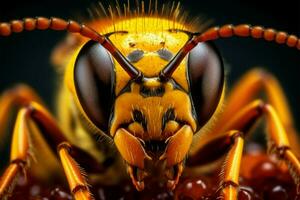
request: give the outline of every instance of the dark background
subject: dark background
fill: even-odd
[[[59,84],[55,77],[55,71],[51,66],[49,60],[50,53],[55,45],[65,36],[65,32],[44,31],[46,32],[36,31],[17,34],[7,38],[0,38],[0,92],[16,83],[24,82],[34,87],[50,106],[54,105],[55,88]],[[296,122],[300,122],[300,78],[299,74],[300,70],[300,52],[296,50],[284,46],[262,41],[250,39],[239,39],[235,38],[216,42],[221,51],[225,60],[231,65],[228,69],[228,81],[230,86],[239,77],[248,70],[254,66],[262,66],[276,75],[282,84],[290,102]],[[230,23],[236,24],[241,23],[246,23],[262,25],[266,27],[271,27],[291,33],[300,36],[300,1],[265,1],[261,0],[221,1],[207,0],[203,1],[189,0],[180,1],[186,10],[188,10],[191,16],[204,16],[210,19],[214,19],[214,24],[219,25]],[[88,16],[87,9],[97,0],[54,0],[50,1],[36,0],[31,0],[21,1],[9,0],[1,3],[0,12],[0,21],[4,21],[26,17],[43,16],[49,17],[54,16],[66,18],[78,19],[78,16]],[[127,1],[119,0],[122,3]]]

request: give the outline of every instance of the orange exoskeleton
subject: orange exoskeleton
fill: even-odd
[[[0,180],[0,198],[6,196],[16,176],[29,166],[30,138],[35,136],[27,122],[29,118],[40,128],[39,139],[44,137],[52,150],[57,150],[71,190],[76,199],[92,199],[87,183],[78,166],[82,166],[89,174],[103,175],[100,181],[117,182],[124,178],[125,169],[137,190],[142,190],[151,178],[164,183],[171,189],[175,188],[185,168],[190,168],[213,161],[228,152],[221,189],[225,199],[236,199],[238,182],[239,168],[244,143],[243,136],[259,118],[266,115],[268,126],[267,134],[270,141],[270,148],[289,165],[298,185],[300,171],[300,164],[296,156],[300,153],[296,132],[292,127],[292,118],[280,86],[273,76],[260,70],[251,71],[232,92],[227,101],[227,106],[222,107],[225,94],[224,65],[220,54],[211,40],[236,36],[259,38],[300,49],[300,40],[295,36],[258,26],[242,25],[227,25],[194,32],[192,27],[179,18],[180,12],[179,8],[172,8],[168,18],[159,16],[156,8],[153,12],[129,15],[129,8],[123,7],[127,15],[117,18],[112,14],[113,21],[99,19],[85,25],[56,18],[27,18],[0,24],[0,36],[7,36],[14,32],[38,29],[64,30],[79,34],[70,36],[72,43],[57,47],[53,59],[55,64],[64,66],[64,85],[59,92],[58,99],[59,120],[58,124],[42,105],[38,97],[27,87],[22,86],[3,95],[0,102],[0,124],[4,123],[8,117],[4,114],[13,106],[20,107],[13,135],[10,163]],[[260,100],[253,101],[256,94],[261,89],[265,90],[268,98],[267,102]],[[93,134],[100,135],[103,139],[100,144],[92,139]]]

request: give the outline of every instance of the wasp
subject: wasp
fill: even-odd
[[[261,69],[255,69],[246,74],[225,98],[225,72],[222,56],[212,41],[220,38],[241,37],[250,37],[286,45],[300,50],[300,40],[295,36],[269,28],[244,24],[218,26],[195,32],[193,27],[181,21],[178,7],[172,7],[171,18],[160,16],[156,5],[154,11],[146,15],[143,5],[140,13],[131,14],[129,7],[124,6],[124,16],[118,17],[112,14],[112,23],[107,19],[99,19],[86,24],[54,17],[50,18],[39,17],[0,23],[0,36],[7,36],[25,31],[42,30],[69,31],[68,41],[56,49],[53,57],[55,64],[63,66],[62,86],[58,93],[58,116],[54,117],[43,104],[38,95],[28,86],[20,85],[3,93],[0,100],[0,114],[1,132],[8,120],[8,114],[14,107],[18,109],[13,131],[9,163],[1,177],[0,184],[0,197],[5,199],[12,191],[14,183],[20,174],[31,169],[30,161],[36,157],[42,157],[40,164],[46,166],[52,173],[59,163],[50,159],[50,154],[57,152],[55,159],[59,159],[71,192],[76,200],[92,199],[85,173],[103,182],[116,183],[129,177],[136,189],[141,192],[151,180],[162,182],[170,189],[174,190],[184,172],[196,173],[198,167],[212,162],[226,155],[223,167],[223,179],[220,184],[220,192],[224,199],[237,199],[238,181],[244,143],[244,138],[259,119],[265,117],[267,125],[268,148],[287,164],[296,184],[299,184],[300,163],[297,157],[300,152],[296,130],[294,129],[292,117],[285,95],[279,83],[273,75]],[[266,94],[266,100],[255,98],[261,90]],[[94,141],[94,135],[99,136],[100,142]],[[42,173],[40,168],[33,173]],[[41,150],[32,154],[35,148]]]

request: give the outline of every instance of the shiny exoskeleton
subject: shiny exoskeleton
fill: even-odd
[[[190,173],[200,165],[215,161],[223,155],[228,154],[223,170],[224,176],[220,186],[225,199],[236,199],[238,182],[239,168],[242,156],[244,137],[257,119],[263,116],[267,118],[270,149],[289,165],[297,183],[300,172],[300,164],[296,156],[300,152],[296,133],[292,127],[292,118],[280,86],[272,75],[260,70],[251,71],[232,92],[228,99],[226,108],[222,108],[225,92],[224,66],[221,55],[211,41],[220,38],[225,38],[234,36],[260,38],[300,49],[300,40],[295,36],[258,26],[245,25],[214,27],[199,33],[193,33],[191,27],[185,25],[183,21],[156,16],[143,16],[136,15],[129,17],[122,17],[110,23],[104,20],[95,20],[86,26],[73,21],[67,21],[56,18],[28,18],[0,24],[0,35],[7,36],[14,32],[38,29],[68,30],[79,35],[69,36],[73,42],[61,45],[55,50],[53,60],[56,65],[62,65],[64,69],[64,84],[59,91],[58,102],[59,122],[57,122],[42,105],[38,97],[27,87],[23,86],[3,95],[0,104],[0,122],[5,122],[7,117],[4,113],[16,104],[21,109],[18,113],[12,141],[11,161],[0,181],[0,197],[5,197],[10,191],[8,190],[16,176],[29,166],[30,137],[36,137],[38,141],[45,141],[53,151],[57,150],[64,170],[75,199],[91,199],[88,186],[78,164],[90,174],[97,175],[100,181],[114,183],[126,178],[123,173],[126,169],[136,189],[142,191],[149,180],[165,183],[170,190],[175,188],[185,168],[189,168]],[[266,90],[268,101],[253,99],[260,89]],[[102,138],[100,143],[93,140],[94,133]],[[28,118],[37,125],[35,129],[28,125]]]

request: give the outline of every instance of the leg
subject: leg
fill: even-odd
[[[244,140],[241,132],[234,131],[235,133],[232,137],[233,141],[233,145],[230,150],[225,161],[222,172],[222,179],[220,185],[220,190],[221,194],[224,198],[222,199],[227,200],[233,200],[237,199],[238,190],[239,182],[239,176],[240,166],[242,157],[244,142]]]
[[[88,185],[85,178],[84,174],[85,174],[79,167],[79,166],[69,153],[73,150],[70,144],[66,143],[61,143],[58,147],[58,152],[69,184],[70,190],[74,196],[75,200],[89,200],[93,199],[89,191]]]
[[[297,133],[295,129],[291,111],[287,102],[288,102],[280,85],[276,78],[267,72],[261,69],[254,69],[246,74],[235,86],[232,90],[228,98],[227,105],[225,110],[221,117],[221,121],[219,124],[225,123],[230,117],[234,113],[236,113],[256,98],[261,91],[266,94],[267,99],[267,103],[271,104],[274,108],[278,114],[280,120],[283,126],[288,133],[288,138],[291,143],[291,147],[295,152],[296,154],[300,156],[300,151],[299,138]]]
[[[11,89],[4,92],[0,97],[0,125],[1,123],[0,130],[0,138],[4,138],[4,131],[6,127],[5,125],[7,124],[9,115],[10,112],[13,107],[18,107],[27,106],[29,102],[34,101],[40,103],[42,102],[37,94],[29,87],[25,85],[17,85],[17,86]]]
[[[28,122],[30,120],[34,121],[42,130],[43,137],[47,139],[48,144],[53,151],[56,151],[56,147],[63,143],[67,141],[63,134],[52,117],[43,107],[36,103],[31,102],[28,107],[22,108],[18,113],[16,122],[13,134],[12,142],[12,146],[10,159],[10,163],[0,180],[0,198],[4,197],[12,191],[8,191],[12,188],[14,182],[20,173],[27,170],[29,166],[29,159],[31,156],[30,149],[31,134]],[[64,162],[63,166],[67,175],[69,180],[69,174],[66,169],[71,168],[75,170],[80,171],[74,160],[72,163],[66,161],[66,159],[71,158],[69,154],[65,155],[67,156],[62,155],[62,160],[66,162]],[[82,175],[78,173],[72,176],[77,180],[83,180]],[[90,198],[87,193],[86,198],[76,198],[79,199],[86,199]],[[60,148],[60,152],[65,148]]]
[[[196,166],[205,164],[209,163],[218,159],[222,156],[229,151],[231,144],[232,146],[231,134],[227,134],[232,130],[238,130],[246,134],[248,133],[250,129],[258,120],[263,114],[263,108],[265,104],[260,100],[256,100],[245,107],[236,113],[232,114],[232,117],[228,118],[227,122],[220,125],[224,125],[219,127],[218,132],[214,132],[210,131],[207,133],[205,133],[197,139],[193,149],[191,150],[191,154],[186,163],[190,166]],[[200,154],[202,156],[196,156]]]
[[[238,130],[244,133],[246,133],[253,124],[256,121],[260,118],[265,114],[267,121],[268,129],[266,133],[268,140],[269,148],[272,152],[276,153],[278,157],[284,161],[289,167],[290,172],[293,176],[295,183],[299,186],[300,168],[300,163],[292,150],[291,151],[289,140],[287,134],[275,109],[270,105],[258,100],[250,104],[243,109],[239,112],[233,118],[229,119],[227,123],[222,127],[220,129],[223,133],[227,132],[228,133],[224,134],[217,134],[214,136],[210,137],[205,141],[206,143],[201,146],[190,156],[190,160],[188,160],[187,165],[194,166],[198,163],[204,162],[200,157],[203,155],[208,154],[207,157],[212,157],[217,158],[217,156],[213,153],[217,151],[220,155],[220,150],[224,149],[228,149],[232,143],[229,139],[231,135],[228,132],[230,130]],[[232,168],[231,164],[226,166],[227,167]],[[227,170],[225,167],[225,175]],[[225,154],[222,151],[221,154]]]
[[[254,118],[259,119],[262,114],[265,114],[267,121],[267,126],[268,128],[266,132],[268,141],[268,147],[270,152],[276,153],[278,157],[284,160],[288,165],[290,169],[292,175],[296,175],[294,177],[296,184],[299,184],[300,168],[300,163],[291,148],[289,140],[288,135],[275,108],[269,104],[264,104],[260,100],[252,104],[244,110],[234,118],[225,126],[221,130],[225,131],[234,129],[235,130],[247,131],[249,129],[249,125],[253,124],[253,119],[251,120],[247,119],[251,114],[255,112],[260,113]]]

